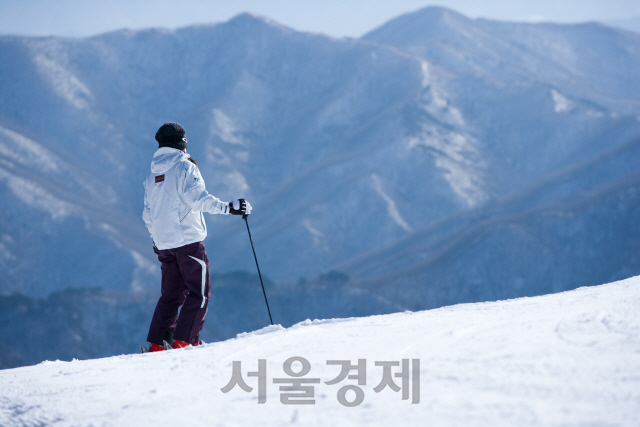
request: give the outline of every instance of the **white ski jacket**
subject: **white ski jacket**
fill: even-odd
[[[213,214],[229,214],[229,203],[223,202],[207,192],[204,182],[197,166],[188,160],[190,155],[174,148],[162,147],[155,152],[151,165],[151,170],[144,183],[145,190],[143,220],[154,242],[158,249],[170,249],[205,240],[207,233],[206,226],[202,212],[207,212]]]

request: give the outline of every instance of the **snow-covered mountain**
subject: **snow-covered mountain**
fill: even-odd
[[[393,148],[403,142],[405,106],[434,103],[421,98],[429,94],[423,62],[391,48],[354,40],[337,40],[299,33],[250,15],[243,15],[225,24],[190,28],[172,32],[156,30],[114,33],[87,39],[47,39],[3,38],[3,81],[7,82],[0,112],[7,134],[29,139],[38,150],[57,153],[72,164],[92,169],[91,192],[105,190],[99,204],[81,193],[77,183],[69,180],[55,200],[70,205],[58,218],[70,221],[61,227],[67,234],[83,235],[94,230],[122,247],[123,256],[143,270],[154,255],[147,250],[149,242],[139,220],[142,192],[140,184],[156,145],[152,137],[160,122],[174,120],[185,125],[192,155],[198,160],[211,192],[224,199],[245,196],[256,206],[254,232],[262,247],[266,273],[280,280],[320,273],[350,254],[401,236],[411,228],[407,222],[422,217],[397,211],[387,174],[406,186],[414,175],[439,192],[405,188],[404,192],[425,200],[430,217],[441,217],[483,197],[473,188],[449,188],[440,172],[423,164],[434,162],[425,155],[415,161],[407,151]],[[225,241],[225,245],[211,243],[212,260],[220,269],[253,268],[240,221],[213,217],[210,222],[210,242]],[[12,280],[1,283],[5,291],[23,290],[40,295],[69,285],[61,279],[39,284],[27,267],[6,263]],[[51,193],[42,187],[51,180],[29,172],[38,165],[10,163],[4,168],[25,169],[35,190],[9,191],[10,203],[23,213],[28,206],[22,199],[49,206],[32,193]],[[35,219],[22,224],[14,217],[6,218],[6,253],[14,254],[31,243],[19,233],[46,234]],[[387,170],[389,161],[404,163],[403,171]],[[114,263],[131,277],[137,271],[121,262]],[[71,246],[68,237],[44,247]],[[120,286],[134,283],[134,277],[113,279]],[[110,288],[103,275],[96,283]],[[363,220],[356,220],[356,212],[367,212]],[[380,231],[375,235],[365,232],[373,226]],[[54,261],[41,263],[54,271]],[[7,139],[7,152],[16,144]],[[137,243],[126,242],[119,232]],[[27,208],[37,214],[39,205]],[[106,247],[96,237],[96,247]]]
[[[338,39],[298,32],[248,13],[221,24],[169,30],[120,31],[83,39],[0,37],[0,249],[0,289],[7,318],[21,319],[25,312],[33,313],[40,323],[75,329],[71,315],[82,305],[94,307],[84,318],[116,307],[141,320],[157,292],[159,268],[141,220],[142,184],[155,148],[154,133],[165,120],[185,125],[191,155],[197,160],[210,192],[226,201],[245,196],[255,208],[249,221],[258,257],[284,325],[292,324],[311,312],[323,317],[361,315],[559,291],[640,274],[637,207],[640,119],[640,35],[595,24],[572,25],[520,24],[470,19],[444,8],[427,8],[391,21],[361,39]],[[209,215],[207,246],[212,267],[229,285],[245,283],[242,271],[256,271],[243,220]],[[221,317],[210,332],[212,339],[226,338],[244,328],[255,328],[254,318]],[[101,323],[121,332],[120,317],[101,317]],[[77,330],[83,342],[94,342],[99,333]],[[127,346],[141,338],[137,331],[123,339]],[[51,302],[65,315],[44,308]],[[226,307],[240,307],[243,300],[236,299]],[[20,353],[11,360],[28,360]]]
[[[139,219],[142,180],[155,145],[153,134],[159,123],[172,119],[183,123],[211,192],[226,200],[245,195],[256,207],[253,226],[267,275],[280,281],[326,272],[346,259],[391,242],[454,214],[503,196],[513,194],[561,168],[586,159],[640,134],[637,66],[640,38],[603,27],[529,25],[470,20],[447,9],[431,8],[391,22],[361,40],[339,40],[296,32],[270,21],[246,14],[220,25],[192,27],[176,31],[123,31],[85,39],[3,37],[1,78],[4,82],[0,112],[5,160],[3,164],[6,206],[15,206],[15,215],[3,210],[3,247],[7,255],[2,289],[42,295],[78,282],[110,288],[144,287],[153,280],[153,257]],[[219,217],[210,218],[210,241],[225,241],[225,245],[209,245],[218,270],[253,269],[241,225]],[[76,279],[54,272],[45,284],[30,269],[41,268],[40,273],[69,270],[57,265],[77,261],[87,266]],[[119,267],[106,274],[94,274],[107,258]],[[59,230],[58,234],[31,244],[29,233],[40,236]],[[585,64],[599,56],[604,59],[598,70]],[[75,248],[79,251],[53,257],[61,248]],[[535,45],[546,41],[565,50]],[[56,167],[48,171],[32,158]],[[26,175],[29,186],[15,180]],[[578,56],[562,59],[566,50]],[[35,246],[38,256],[26,255]],[[616,61],[606,59],[619,50]]]
[[[305,321],[286,329],[275,325],[222,342],[197,347],[142,355],[125,355],[96,360],[48,361],[35,366],[0,371],[0,423],[4,426],[47,425],[145,425],[161,417],[163,425],[224,426],[275,425],[332,426],[336,425],[401,426],[565,426],[598,425],[635,426],[640,415],[640,311],[640,279],[636,277],[621,282],[538,297],[494,302],[458,305],[427,311],[358,318]]]
[[[456,78],[478,78],[485,82],[499,87],[516,83],[539,83],[551,86],[562,95],[596,104],[616,112],[637,115],[640,109],[640,88],[637,75],[631,71],[640,67],[640,56],[637,50],[640,34],[617,30],[598,23],[572,24],[535,24],[500,22],[482,19],[472,20],[449,9],[430,7],[394,19],[366,35],[364,39],[392,45],[425,58],[455,73]],[[553,96],[557,103],[559,96]]]
[[[516,24],[470,19],[444,8],[429,8],[394,19],[363,38],[395,46],[438,65],[439,76],[474,139],[481,142],[478,150],[485,164],[483,178],[490,195],[487,202],[416,230],[388,245],[382,245],[336,266],[354,278],[349,286],[362,287],[406,306],[420,308],[454,303],[541,294],[628,277],[640,271],[640,260],[634,255],[640,249],[637,194],[638,188],[637,160],[639,156],[638,111],[640,80],[627,71],[640,67],[639,36],[595,24],[574,25]]]

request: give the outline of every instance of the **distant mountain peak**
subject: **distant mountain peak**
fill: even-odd
[[[435,6],[431,6],[412,12],[407,13],[389,21],[376,29],[363,36],[364,39],[374,40],[378,38],[386,38],[390,33],[394,33],[400,31],[411,33],[416,32],[439,30],[443,30],[450,27],[458,28],[462,25],[469,25],[473,20],[451,9]]]
[[[468,20],[469,18],[462,14],[449,8],[438,6],[429,6],[418,10],[414,12],[408,13],[399,17],[400,18],[407,15],[411,15],[417,18],[428,19],[443,19],[448,18]]]
[[[267,17],[256,14],[249,12],[244,12],[232,18],[223,25],[225,25],[242,27],[243,28],[262,27],[266,26],[283,30],[292,31],[292,29],[278,22]]]
[[[407,37],[413,37],[417,34],[428,35],[428,37],[445,37],[462,32],[469,27],[474,25],[474,20],[463,15],[453,10],[442,7],[432,6],[402,15],[394,19],[366,34],[362,38],[366,40],[381,42],[392,40],[395,42],[390,44],[403,44]]]
[[[226,22],[194,24],[174,29],[163,27],[156,27],[141,29],[133,29],[125,28],[89,37],[92,38],[113,37],[119,37],[130,38],[142,35],[153,34],[176,34],[221,26],[235,28],[241,31],[245,31],[257,28],[269,28],[290,31],[294,30],[269,18],[249,12],[245,12],[231,18]]]

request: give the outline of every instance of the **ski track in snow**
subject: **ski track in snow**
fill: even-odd
[[[640,276],[619,282],[550,295],[505,301],[459,305],[414,313],[408,312],[362,318],[305,321],[286,329],[277,325],[241,335],[234,339],[187,349],[143,355],[136,354],[73,362],[44,362],[38,365],[0,371],[0,426],[137,426],[160,422],[164,425],[217,426],[272,426],[289,425],[312,426],[558,426],[609,425],[638,426],[640,412]],[[307,358],[312,370],[302,378],[317,378],[314,405],[286,405],[280,402],[279,384],[273,384],[273,378],[287,378],[282,364],[292,356]],[[382,380],[382,366],[375,366],[375,361],[395,361],[420,359],[420,403],[413,404],[388,387],[377,393],[373,390]],[[358,407],[345,407],[338,402],[337,391],[345,385],[358,385],[356,380],[347,378],[335,385],[324,384],[338,376],[341,367],[325,363],[329,360],[348,360],[355,365],[358,359],[366,359],[366,384],[361,386],[365,399]],[[241,361],[242,378],[254,391],[246,392],[237,386],[225,394],[221,390],[231,379],[233,361]],[[246,373],[258,370],[258,359],[266,359],[266,403],[258,404],[257,378]],[[301,364],[295,361],[291,370],[299,372]],[[356,394],[350,390],[345,396],[351,401]],[[401,378],[392,378],[400,386]]]

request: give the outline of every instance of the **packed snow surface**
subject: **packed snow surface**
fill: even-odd
[[[420,312],[345,319],[306,321],[285,329],[277,325],[201,347],[150,354],[133,354],[94,360],[66,362],[44,362],[39,365],[0,371],[0,426],[68,425],[79,426],[128,426],[151,425],[227,426],[290,425],[313,426],[517,426],[638,425],[640,406],[640,276],[619,282],[544,296],[494,302],[458,305]],[[302,398],[299,391],[279,390],[288,385],[280,381],[302,380],[301,386],[313,389],[313,397]],[[328,361],[345,361],[354,368],[340,382],[326,385],[341,374],[342,364]],[[233,382],[234,365],[240,368]],[[288,393],[292,395],[290,404],[285,404]],[[366,372],[355,369],[359,362]],[[267,392],[261,399],[260,387]]]

